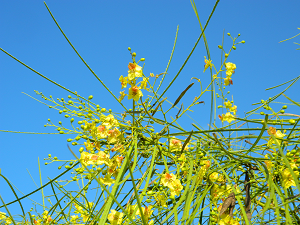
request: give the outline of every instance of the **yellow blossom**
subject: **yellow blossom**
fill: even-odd
[[[208,61],[204,55],[205,60],[203,61],[205,61],[204,70],[203,72],[205,72],[208,67],[212,68],[213,64],[211,62],[213,61],[209,59]]]
[[[219,174],[216,172],[214,172],[210,174],[209,177],[210,181],[214,182],[218,180]]]
[[[6,217],[6,213],[2,212],[0,212],[0,220],[4,220]]]
[[[153,210],[151,210],[152,208],[151,204],[150,206],[146,207],[148,206],[142,207],[142,212],[146,221],[147,223],[149,219],[153,212]],[[137,216],[138,214],[141,218],[141,214],[139,210],[138,211]]]
[[[111,178],[111,176],[107,174],[104,178],[101,178],[99,179],[101,183],[105,184],[103,185],[107,185],[111,186],[115,181],[115,180]]]
[[[162,193],[160,194],[155,195],[155,199],[159,205],[161,205],[163,207],[167,208],[167,204],[166,203],[167,199],[165,195]]]
[[[219,114],[219,117],[222,122],[226,121],[230,123],[233,121],[235,121],[235,117],[231,114],[229,113],[231,112],[228,112],[224,115],[223,113],[221,117]]]
[[[105,126],[101,125],[100,124],[97,128],[97,137],[101,139],[106,138],[108,134],[108,132]]]
[[[170,187],[171,192],[171,196],[173,196],[174,198],[175,195],[179,196],[183,187],[181,184],[180,180],[176,179],[172,184],[171,189]]]
[[[225,79],[224,77],[224,85],[227,86],[231,84],[233,84],[232,79],[230,77],[226,77]]]
[[[174,138],[170,140],[170,150],[173,151],[181,151],[182,147],[182,142],[179,140],[175,139],[175,137],[172,137]]]
[[[161,180],[161,184],[164,186],[166,186],[170,188],[173,186],[173,182],[178,178],[175,177],[177,176],[172,173],[170,175],[169,173],[165,173],[164,175],[163,173]]]
[[[135,217],[137,213],[136,208],[139,206],[135,205],[129,205],[126,210],[128,215],[132,218],[130,219],[135,219]]]
[[[115,210],[111,210],[111,212],[108,216],[108,218],[107,218],[112,225],[118,225],[122,223],[123,213],[118,212]]]
[[[123,140],[123,136],[121,132],[117,129],[119,128],[115,128],[113,129],[108,131],[108,143],[113,144],[119,141],[122,141]]]
[[[123,77],[122,74],[119,79],[121,83],[122,87],[122,89],[127,87],[128,79],[127,77]]]
[[[116,120],[112,114],[109,115],[103,118],[100,118],[103,120],[103,124],[101,124],[107,128],[105,129],[110,129],[114,126],[119,126],[119,124],[117,120]]]
[[[136,77],[142,77],[142,67],[141,67],[135,63],[129,63],[128,68],[129,68],[128,72],[128,76],[129,80],[133,80]]]
[[[239,225],[239,222],[236,220],[235,220],[228,214],[223,213],[220,217],[219,225],[229,225],[227,224],[234,225]]]
[[[129,92],[128,99],[133,99],[134,101],[138,101],[141,96],[143,96],[143,94],[137,86],[132,86],[134,87],[129,88]]]
[[[235,71],[236,67],[236,65],[230,62],[226,63],[225,62],[226,71],[226,75],[230,77]]]
[[[235,116],[237,111],[237,106],[235,105],[230,108],[230,112],[233,112]]]
[[[281,144],[281,140],[277,140],[279,139],[281,139],[285,136],[287,135],[285,134],[283,134],[280,130],[276,131],[276,128],[272,127],[269,127],[268,131],[267,131],[269,135],[273,134],[275,138],[279,145]],[[271,146],[274,142],[273,138],[271,137],[270,137],[268,142],[267,145],[267,146]]]
[[[119,101],[122,101],[127,94],[125,94],[125,91],[122,91],[120,92]]]
[[[79,216],[77,215],[72,215],[70,221],[70,222],[75,224],[79,218]]]
[[[232,107],[232,103],[228,100],[227,102],[224,102],[225,107],[227,108],[231,108]]]
[[[8,224],[12,224],[12,221],[10,217],[7,217],[5,220],[6,223],[4,224],[10,225]],[[46,224],[48,224],[48,221],[46,221]],[[51,217],[50,216],[50,218],[51,218]]]
[[[281,173],[282,177],[283,187],[287,189],[288,188],[292,186],[296,186],[296,184],[290,171],[287,167],[286,169],[284,169]],[[291,163],[290,165],[292,169],[295,168],[299,168],[294,164],[296,163]],[[298,178],[299,174],[299,171],[294,171],[295,174]]]
[[[148,90],[147,86],[148,80],[150,78],[145,78],[144,76],[142,83],[141,81],[140,89],[144,89]]]

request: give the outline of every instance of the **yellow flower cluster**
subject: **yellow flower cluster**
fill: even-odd
[[[182,143],[180,140],[175,139],[175,137],[173,137],[170,141],[170,149],[172,152],[177,151],[181,151],[182,149],[183,144]],[[188,149],[187,145],[186,145],[184,150],[188,150]]]
[[[112,176],[116,178],[119,171],[118,167],[121,167],[121,164],[124,157],[116,155],[111,159],[109,154],[102,151],[100,151],[100,143],[96,140],[102,139],[106,139],[109,144],[113,144],[118,148],[114,148],[114,150],[118,149],[122,149],[123,145],[122,144],[124,137],[117,127],[119,126],[119,122],[115,119],[113,115],[109,114],[111,115],[105,116],[100,117],[101,125],[97,126],[94,120],[91,124],[84,120],[85,125],[84,128],[85,131],[89,131],[91,135],[95,141],[91,143],[89,139],[84,143],[87,151],[81,152],[81,164],[85,167],[90,165],[97,166],[103,165],[107,166],[107,170],[103,170],[101,174],[106,175],[102,178],[99,178],[99,181],[104,184],[111,186],[115,181]],[[94,148],[99,152],[95,153]]]
[[[180,180],[175,177],[177,176],[172,173],[166,173],[162,175],[161,182],[162,185],[167,187],[170,188],[171,193],[171,197],[172,196],[174,197],[175,195],[179,196],[182,189],[183,189],[183,185],[182,187]]]
[[[226,73],[226,78],[224,78],[224,85],[227,86],[231,84],[233,84],[231,77],[234,72],[235,74],[236,65],[234,63],[228,62],[229,63],[225,63]]]
[[[270,136],[271,134],[275,136],[275,138],[279,145],[281,144],[281,140],[278,139],[282,139],[285,135],[286,137],[286,134],[284,134],[280,131],[279,130],[277,131],[276,132],[276,128],[272,127],[269,127],[268,131],[267,131]],[[275,144],[275,142],[272,137],[273,136],[269,137],[269,142],[268,140],[267,146],[270,147],[274,142]]]
[[[213,64],[212,65],[212,61],[210,58],[208,61],[204,55],[205,60],[204,58],[205,65],[204,66],[204,71],[203,72],[207,71],[205,70],[208,69],[209,67],[212,68]]]
[[[226,102],[224,102],[225,108],[229,111],[225,114],[222,114],[222,116],[219,115],[219,119],[223,122],[226,121],[230,123],[233,121],[235,121],[235,117],[233,116],[235,116],[237,111],[237,107],[236,105],[232,105],[232,104],[229,100]],[[230,114],[233,113],[234,115]]]
[[[138,87],[136,83],[138,77],[143,77],[143,74],[142,67],[138,65],[138,64],[134,62],[135,63],[129,63],[128,68],[128,76],[124,78],[122,74],[119,79],[121,83],[121,87],[122,89],[127,87],[128,82],[131,86],[129,89],[128,99],[133,99],[134,101],[138,101],[141,96],[143,96],[141,89],[145,89],[148,90],[147,87],[148,79],[150,79],[145,77],[144,76],[143,81],[140,82],[140,86]],[[125,94],[125,91],[121,91],[120,94],[119,100],[122,101],[127,94]]]

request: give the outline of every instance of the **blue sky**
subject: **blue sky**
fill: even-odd
[[[157,74],[165,71],[172,49],[178,24],[179,26],[177,43],[164,88],[176,74],[193,47],[200,33],[200,28],[192,7],[189,1],[74,1],[45,1],[56,19],[74,46],[89,65],[115,95],[119,96],[120,86],[119,77],[127,75],[127,66],[131,59],[127,47],[137,53],[137,58],[146,58],[144,72],[147,76],[151,72]],[[222,43],[223,31],[229,32],[235,37],[240,33],[239,41],[246,40],[245,44],[238,45],[236,50],[230,55],[229,60],[237,65],[232,84],[229,88],[238,108],[238,116],[243,117],[245,112],[254,108],[251,104],[277,94],[281,88],[266,92],[265,89],[298,77],[299,51],[294,50],[299,47],[292,42],[299,42],[299,37],[283,43],[278,43],[299,33],[299,1],[254,1],[232,1],[220,1],[205,32],[213,63],[220,65],[220,51],[217,46]],[[0,2],[1,39],[0,47],[44,75],[73,91],[77,91],[82,96],[94,95],[93,102],[116,112],[123,110],[85,66],[64,38],[55,24],[42,1],[10,1]],[[56,124],[60,121],[66,124],[70,120],[23,94],[24,92],[40,100],[39,96],[35,95],[34,90],[40,91],[47,96],[51,95],[55,98],[66,97],[70,94],[37,75],[0,51],[0,70],[1,78],[0,99],[1,103],[0,130],[46,133],[56,132],[51,128],[43,128],[49,117]],[[57,168],[60,164],[44,166],[44,159],[50,153],[60,159],[74,158],[66,147],[68,135],[19,134],[1,132],[0,137],[1,146],[0,153],[0,163],[1,173],[5,176],[25,194],[33,190],[35,186],[28,173],[39,183],[38,166],[38,156],[41,162],[42,177],[44,182],[58,174]],[[205,87],[211,78],[209,72],[203,73],[205,50],[202,38],[195,51],[170,90],[164,95],[173,103],[179,94],[190,84],[192,77],[200,78]],[[190,115],[205,128],[209,122],[209,95],[207,94],[205,105],[201,105]],[[214,5],[214,1],[195,1],[200,19],[204,25]],[[7,203],[15,199],[4,180],[0,180],[0,194]],[[189,102],[200,92],[196,83],[182,100]],[[299,102],[299,82],[286,94]],[[228,50],[233,42],[226,34],[224,48]],[[189,120],[183,118],[180,122],[191,128]],[[290,113],[299,114],[299,109],[291,107]],[[12,206],[13,213],[18,213],[18,207]],[[36,195],[35,199],[41,201],[41,196]],[[28,202],[27,212],[32,205]],[[130,101],[123,101],[130,106]]]

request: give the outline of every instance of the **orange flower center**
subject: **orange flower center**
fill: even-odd
[[[129,70],[134,70],[136,67],[136,65],[132,63],[128,63],[130,64],[128,66]]]

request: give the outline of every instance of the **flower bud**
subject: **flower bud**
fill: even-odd
[[[234,49],[232,50],[236,50],[236,46],[231,47]]]
[[[60,114],[64,111],[60,110],[59,113]]]
[[[229,36],[232,34],[228,33],[226,34]]]
[[[128,50],[131,51],[131,49],[132,48],[128,47]]]
[[[81,154],[84,150],[84,148],[82,147],[80,147],[79,151]]]
[[[77,142],[72,142],[73,147],[74,146],[78,144]]]
[[[287,106],[285,105],[281,108],[283,109],[287,109]]]
[[[246,42],[243,40],[240,42],[244,44]]]
[[[58,122],[61,126],[62,122],[61,121]]]
[[[136,53],[134,51],[132,54],[133,57],[136,57]]]
[[[69,96],[68,94],[68,98],[71,98],[70,94]]]
[[[285,110],[280,110],[280,113],[285,113]]]
[[[226,53],[225,56],[226,58],[230,55]]]
[[[65,118],[71,117],[69,115],[65,115]]]
[[[294,119],[290,119],[289,122],[290,124],[294,124],[295,122],[295,120]]]
[[[141,58],[140,61],[145,61],[145,58]]]
[[[220,45],[217,46],[219,47],[217,48],[222,49],[222,46]]]
[[[89,100],[93,98],[93,96],[91,94],[88,98]]]
[[[240,34],[239,32],[238,36],[242,35]]]
[[[64,131],[61,131],[58,133],[63,134],[64,134]]]
[[[71,118],[70,122],[73,123],[74,122],[74,118]]]
[[[66,142],[71,142],[73,140],[70,138],[66,140],[68,141]]]
[[[261,116],[262,115],[266,114],[264,112],[260,112]]]
[[[102,108],[101,111],[102,112],[106,112],[106,108]]]

